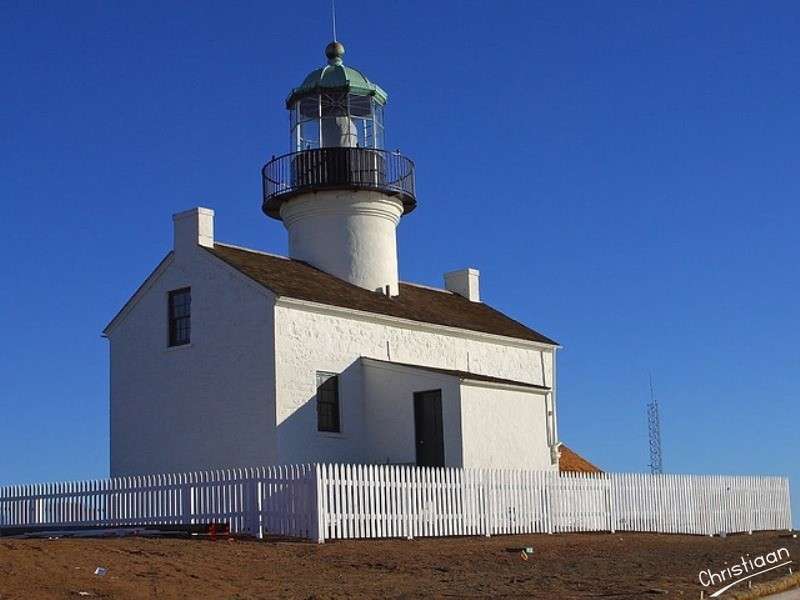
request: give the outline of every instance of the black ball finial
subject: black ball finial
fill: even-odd
[[[342,43],[337,41],[333,41],[327,45],[325,49],[325,54],[328,59],[329,64],[333,65],[342,64],[342,57],[345,53],[345,49]]]

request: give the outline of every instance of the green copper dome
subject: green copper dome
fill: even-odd
[[[388,97],[386,92],[379,86],[368,79],[361,71],[344,65],[341,59],[345,51],[343,45],[339,42],[333,41],[326,48],[326,55],[328,59],[328,65],[313,71],[307,76],[299,87],[293,89],[286,102],[288,109],[301,97],[322,91],[335,90],[345,91],[352,94],[374,97],[380,104],[385,105]]]

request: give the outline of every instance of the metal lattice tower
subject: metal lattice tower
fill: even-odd
[[[658,403],[655,397],[653,385],[652,375],[650,375],[650,402],[647,406],[647,414],[648,418],[650,470],[651,474],[663,474],[662,454],[659,410]]]

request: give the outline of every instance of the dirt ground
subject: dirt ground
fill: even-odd
[[[0,539],[0,599],[76,598],[85,596],[99,598],[211,598],[215,599],[367,597],[372,598],[454,598],[521,597],[551,599],[596,598],[699,598],[698,572],[707,568],[718,571],[749,553],[753,557],[785,546],[793,557],[800,556],[800,540],[769,533],[718,538],[638,534],[527,535],[510,537],[330,542],[320,545],[305,542],[134,538],[31,540]],[[531,546],[535,551],[527,561],[507,549]],[[759,577],[763,581],[787,575],[784,568]],[[93,574],[98,565],[108,569],[104,577]]]

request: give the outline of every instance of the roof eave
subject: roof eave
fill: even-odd
[[[520,326],[520,333],[505,331],[501,333],[479,328],[471,328],[456,324],[446,324],[432,320],[425,320],[406,315],[402,316],[363,307],[357,308],[346,306],[340,303],[329,302],[319,299],[307,299],[270,286],[269,282],[250,274],[235,261],[217,252],[215,248],[231,248],[241,252],[258,255],[270,256],[291,262],[302,262],[242,247],[216,242],[214,249],[206,248],[208,252],[258,285],[268,290],[274,295],[276,303],[292,308],[296,308],[331,314],[363,319],[397,325],[402,327],[425,328],[430,331],[449,332],[461,336],[468,336],[474,339],[489,340],[495,343],[554,351],[561,348],[559,344],[492,307],[484,304],[489,309],[503,318]],[[529,335],[521,334],[525,330]],[[428,286],[412,286],[425,288]],[[305,265],[309,268],[314,269],[309,265]]]
[[[145,292],[163,272],[174,257],[174,252],[170,250],[149,275],[145,279],[116,314],[108,323],[101,332],[102,337],[108,337],[113,330],[139,300]]]
[[[443,368],[379,359],[361,355],[360,359],[362,363],[366,362],[402,369],[422,371],[436,375],[458,379],[461,384],[472,385],[480,387],[520,390],[530,393],[546,394],[553,390],[549,387],[523,381],[513,380],[476,373],[469,373]]]
[[[487,332],[476,329],[439,324],[434,322],[410,319],[377,312],[358,309],[297,298],[285,295],[280,295],[276,302],[285,306],[309,310],[324,311],[333,314],[365,318],[401,325],[417,327],[425,327],[438,332],[448,332],[501,343],[527,347],[541,348],[549,350],[562,348],[556,344],[526,338]]]
[[[318,93],[321,91],[337,91],[337,90],[364,96],[371,96],[382,105],[386,104],[388,100],[388,95],[383,89],[373,83],[373,87],[365,87],[353,85],[349,83],[341,86],[325,86],[317,85],[307,88],[294,88],[284,103],[287,109],[291,109],[292,105],[301,97]]]

